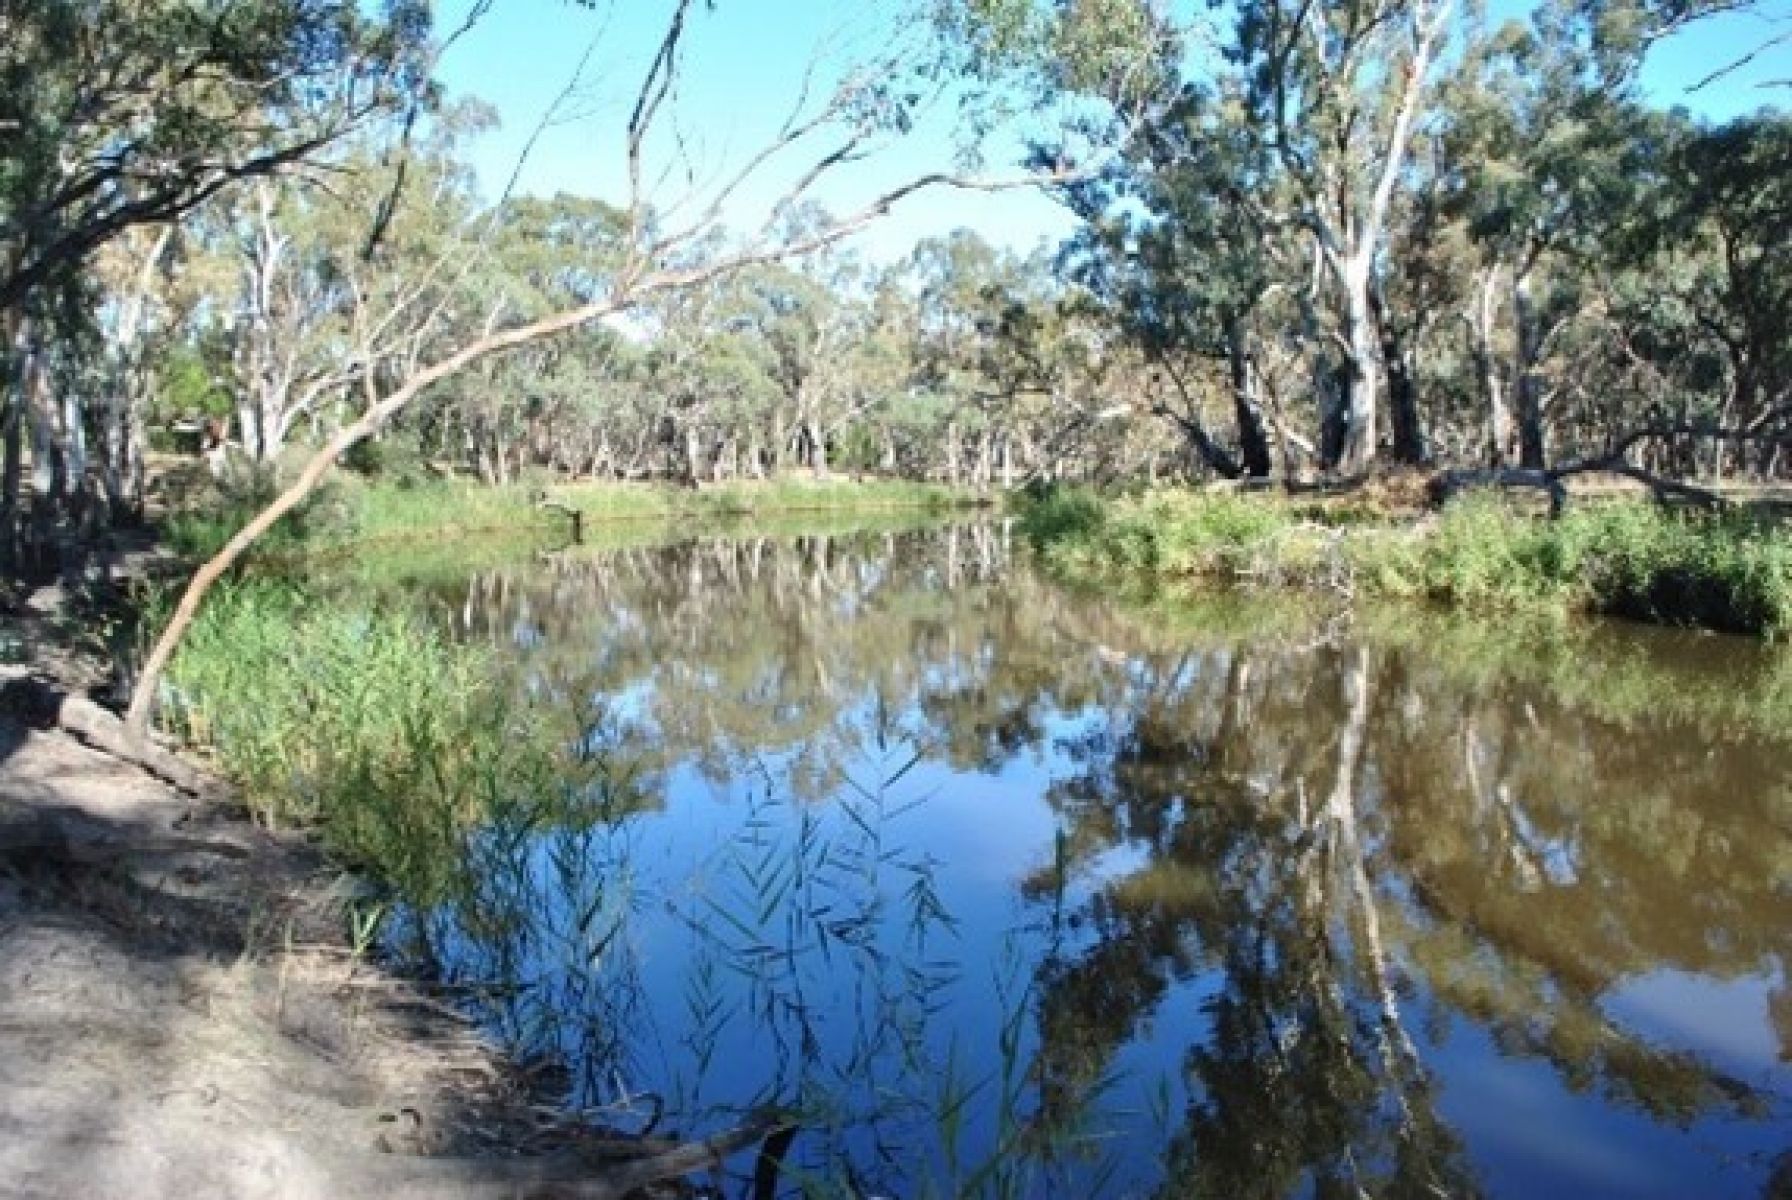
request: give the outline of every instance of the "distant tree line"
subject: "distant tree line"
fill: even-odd
[[[271,479],[280,460],[352,428],[356,464],[389,473],[461,472],[496,484],[539,476],[704,480],[857,471],[995,487],[1047,480],[1350,476],[1386,462],[1541,471],[1612,460],[1672,478],[1784,475],[1792,426],[1792,120],[1770,108],[1719,126],[1650,105],[1636,81],[1648,49],[1707,10],[1653,0],[1549,0],[1527,20],[1494,25],[1458,0],[1255,0],[1223,10],[1132,0],[944,0],[915,10],[931,34],[929,68],[977,123],[1004,120],[1035,135],[1032,169],[1082,220],[1068,244],[1022,256],[963,231],[924,241],[899,263],[869,263],[842,241],[925,179],[845,216],[827,213],[801,185],[775,211],[775,229],[729,233],[711,217],[674,232],[643,191],[621,198],[481,194],[466,149],[493,118],[475,102],[446,103],[431,76],[445,38],[421,5],[305,0],[29,0],[0,13],[0,382],[0,542],[6,554],[141,515],[147,430],[185,419],[219,418],[241,477]],[[829,128],[846,140],[815,158],[823,172],[907,126],[912,98],[862,84],[783,137]],[[689,2],[672,1],[667,37],[625,133],[633,164],[667,95]]]

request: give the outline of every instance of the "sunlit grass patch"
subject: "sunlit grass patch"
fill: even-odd
[[[1634,501],[1581,505],[1554,520],[1526,511],[1495,495],[1467,495],[1424,521],[1328,523],[1313,506],[1284,498],[1171,490],[1105,500],[1086,493],[1049,494],[1022,503],[1021,528],[1048,561],[1070,575],[1322,587],[1354,596],[1390,596],[1429,600],[1472,609],[1611,613],[1659,623],[1776,636],[1792,627],[1792,536],[1742,517],[1671,511]]]
[[[411,479],[370,481],[349,471],[337,474],[257,545],[264,554],[351,545],[362,541],[415,538],[448,532],[471,533],[528,529],[563,530],[569,525],[565,507],[579,511],[587,523],[665,521],[694,517],[770,516],[808,512],[945,511],[978,503],[976,495],[965,489],[912,481],[790,478],[689,487],[668,483],[589,482],[489,487],[469,480]],[[206,557],[218,551],[274,494],[265,487],[213,495],[190,503],[165,519],[163,533],[170,546],[190,557]]]
[[[569,771],[569,732],[552,728],[539,712],[507,702],[485,651],[451,642],[404,609],[324,601],[284,583],[247,580],[215,591],[190,631],[168,675],[160,720],[174,734],[215,754],[253,813],[270,824],[314,826],[332,853],[421,903],[444,895],[462,866],[464,838],[500,817],[564,815],[576,799]]]

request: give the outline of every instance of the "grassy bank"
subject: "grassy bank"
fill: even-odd
[[[564,533],[570,526],[567,513],[540,504],[540,496],[582,513],[586,524],[664,522],[687,519],[762,517],[801,513],[904,511],[946,511],[980,503],[974,492],[935,484],[886,480],[784,480],[736,483],[695,488],[649,483],[607,483],[490,487],[462,481],[384,482],[342,472],[263,541],[263,552],[289,552],[387,539],[398,540],[443,534],[535,530]],[[255,496],[197,504],[170,517],[165,530],[169,543],[190,556],[208,556],[260,507]]]
[[[161,717],[165,729],[212,754],[259,820],[315,829],[332,855],[418,904],[438,901],[455,888],[467,839],[475,830],[576,819],[582,805],[609,802],[598,781],[579,788],[580,769],[569,752],[577,733],[547,713],[513,703],[484,650],[453,643],[402,608],[321,599],[286,583],[248,579],[215,592],[187,638],[168,676]]]
[[[1554,521],[1530,513],[1497,496],[1468,496],[1421,520],[1394,520],[1361,510],[1262,496],[1162,490],[1119,500],[1060,490],[1021,503],[1022,531],[1053,567],[1072,579],[1177,587],[1197,582],[1321,589],[1346,596],[1421,599],[1469,609],[1619,615],[1664,624],[1773,636],[1792,630],[1792,535],[1742,518],[1673,513],[1637,501],[1578,506]]]

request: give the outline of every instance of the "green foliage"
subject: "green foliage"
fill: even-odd
[[[341,464],[345,469],[368,479],[402,488],[412,488],[425,485],[430,479],[425,458],[414,441],[404,438],[369,438],[357,443],[346,452]]]
[[[230,393],[218,380],[214,365],[200,348],[184,343],[172,347],[159,364],[156,394],[158,411],[153,415],[162,420],[196,417],[229,417],[231,410]]]
[[[164,543],[184,557],[203,560],[216,554],[228,540],[274,498],[272,477],[256,480],[245,486],[218,490],[171,512],[162,522],[161,532]],[[325,485],[298,509],[284,518],[258,541],[256,548],[260,554],[275,555],[294,552],[332,528],[341,520],[342,490],[339,485]]]
[[[1041,548],[1059,542],[1090,540],[1099,531],[1108,511],[1096,494],[1083,489],[1052,488],[1041,490],[1022,501],[1020,531],[1033,545]]]
[[[1051,563],[1075,577],[1145,576],[1164,581],[1197,579],[1334,588],[1349,596],[1391,596],[1434,601],[1470,609],[1615,614],[1655,623],[1776,636],[1792,629],[1792,538],[1779,529],[1738,518],[1715,518],[1630,502],[1582,505],[1555,521],[1533,516],[1497,496],[1467,496],[1427,523],[1404,527],[1364,519],[1338,526],[1315,520],[1314,510],[1285,500],[1167,490],[1103,503],[1085,494],[1042,497],[1023,506],[1022,527]]]
[[[0,74],[0,127],[8,131],[5,152],[0,155],[0,243],[6,251],[0,277],[0,302],[11,304],[80,265],[81,260],[131,226],[176,217],[216,193],[220,180],[247,178],[311,153],[356,123],[423,89],[430,21],[427,5],[400,0],[376,14],[345,0],[241,0],[200,4],[184,0],[36,0],[6,9],[7,62]]]
[[[1084,493],[1075,502],[1081,510],[1074,522],[1060,520],[1056,529],[1041,525],[1035,513],[1066,502],[1050,499],[1023,506],[1023,526],[1051,561],[1075,574],[1100,574],[1105,571],[1152,576],[1171,581],[1198,578],[1245,579],[1299,568],[1304,579],[1321,568],[1320,548],[1335,538],[1331,531],[1306,520],[1300,508],[1282,501],[1225,494],[1166,489],[1103,503]]]
[[[537,815],[565,799],[563,744],[534,712],[516,709],[498,694],[491,665],[483,651],[451,643],[415,616],[402,610],[335,603],[265,579],[225,587],[214,595],[187,637],[167,679],[161,718],[170,732],[214,752],[256,815],[271,825],[316,825],[330,851],[417,901],[439,900],[454,883],[463,841],[474,829],[521,812]]]

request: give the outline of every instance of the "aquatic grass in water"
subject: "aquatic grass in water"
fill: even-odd
[[[688,878],[638,874],[635,863],[661,857],[629,822],[479,842],[475,888],[446,907],[404,915],[407,937],[452,980],[507,982],[479,1000],[488,1022],[520,1057],[568,1063],[572,1104],[628,1129],[664,1120],[698,1131],[735,1125],[745,1113],[768,1105],[788,1115],[800,1133],[779,1168],[783,1183],[816,1198],[897,1191],[921,1197],[1033,1195],[1071,1159],[1081,1180],[1104,1169],[1103,1129],[1077,1104],[1046,1116],[1033,1096],[1037,1048],[1032,1032],[1036,997],[1017,942],[996,964],[961,960],[956,925],[937,890],[938,863],[904,846],[906,828],[927,820],[925,795],[891,797],[917,756],[889,747],[882,761],[868,764],[883,783],[848,783],[832,805],[814,806],[756,787],[700,843]],[[1004,1013],[996,1047],[966,1047],[951,1028],[962,992],[988,988]],[[685,1068],[664,1079],[662,1056],[674,1032]]]
[[[1106,501],[1074,493],[1027,502],[1020,511],[1023,531],[1052,565],[1075,579],[1126,576],[1326,588],[1354,596],[1389,596],[1437,601],[1471,609],[1609,613],[1664,624],[1776,636],[1792,627],[1792,535],[1746,518],[1675,512],[1632,501],[1581,505],[1554,520],[1530,514],[1498,495],[1470,495],[1448,506],[1436,517],[1408,524],[1368,521],[1335,527],[1311,504],[1282,498],[1160,490],[1134,498]]]

